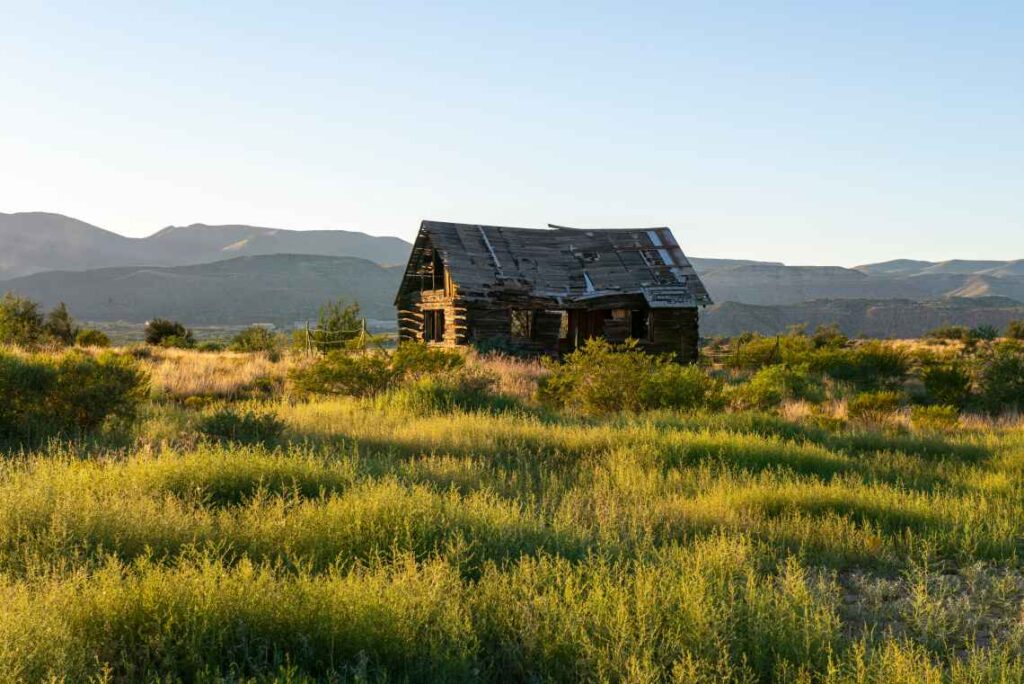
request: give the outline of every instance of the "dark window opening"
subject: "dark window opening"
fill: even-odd
[[[444,310],[426,310],[424,314],[423,340],[429,342],[440,342],[444,340],[445,324]]]
[[[443,260],[437,250],[433,250],[433,254],[431,271],[432,275],[432,289],[436,290],[445,288],[445,269]]]
[[[535,312],[532,310],[522,310],[514,309],[510,311],[510,333],[513,338],[526,339],[533,339]]]
[[[650,340],[650,312],[646,310],[632,310],[630,313],[630,337],[637,340]]]

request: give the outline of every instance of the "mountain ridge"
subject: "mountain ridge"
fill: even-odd
[[[237,257],[210,263],[179,266],[143,266],[109,267],[84,271],[47,271],[0,282],[0,290],[8,290],[40,302],[46,309],[64,301],[76,317],[83,320],[141,322],[157,316],[179,319],[191,325],[230,325],[266,322],[284,325],[314,318],[320,305],[327,301],[339,298],[360,303],[364,315],[372,319],[389,320],[395,318],[391,301],[404,269],[400,266],[383,266],[362,258],[313,255],[257,255]]]
[[[0,280],[49,271],[86,270],[109,267],[150,265],[157,266],[177,266],[218,261],[233,256],[291,253],[358,257],[386,265],[404,263],[411,248],[410,243],[393,236],[373,236],[363,232],[348,230],[316,230],[304,231],[237,224],[218,225],[194,224],[187,226],[167,226],[146,237],[128,237],[64,215],[44,212],[22,212],[9,214],[0,213],[0,243],[4,248],[0,256]]]
[[[63,299],[81,319],[141,321],[156,315],[176,316],[192,324],[268,322],[287,323],[311,317],[322,302],[331,299],[359,300],[369,317],[392,320],[391,300],[412,245],[398,238],[373,236],[356,231],[330,230],[301,231],[239,224],[168,226],[144,238],[130,238],[57,213],[0,214],[0,290],[13,290],[50,306]],[[910,329],[899,320],[923,322],[953,317],[956,324],[979,320],[970,310],[971,302],[988,324],[1000,323],[1014,306],[991,304],[993,296],[1024,302],[1024,260],[951,260],[936,262],[904,258],[849,268],[837,266],[791,266],[778,262],[737,259],[690,257],[716,304],[702,315],[708,334],[745,325],[752,329],[784,327],[801,315],[810,323],[836,317],[852,335],[866,327],[877,334],[880,321],[889,321],[888,334],[901,334]]]

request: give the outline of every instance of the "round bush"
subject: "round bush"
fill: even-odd
[[[111,340],[106,334],[99,330],[93,329],[80,329],[75,339],[75,344],[80,347],[89,347],[106,348],[111,345]]]

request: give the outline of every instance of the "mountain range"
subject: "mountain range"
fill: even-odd
[[[993,297],[953,297],[923,301],[903,299],[822,299],[787,305],[759,305],[734,302],[724,302],[705,309],[700,318],[701,334],[707,336],[732,336],[748,331],[771,335],[786,331],[789,327],[804,325],[810,331],[820,325],[837,324],[847,335],[883,338],[916,338],[940,326],[961,325],[972,327],[989,324],[1002,331],[1011,320],[1024,320],[1024,304],[1013,299]]]
[[[359,301],[368,317],[385,321],[393,319],[392,299],[412,245],[402,239],[342,230],[300,231],[240,225],[169,226],[145,238],[129,238],[57,213],[0,214],[0,291],[14,291],[37,300],[47,307],[64,300],[80,319],[102,321],[143,321],[156,315],[177,318],[196,325],[263,323],[288,324],[313,317],[321,302],[334,298]],[[746,330],[775,333],[794,323],[839,323],[847,333],[880,336],[915,336],[935,326],[951,323],[1004,325],[1006,321],[1024,316],[1024,260],[1000,261],[953,260],[937,262],[903,259],[848,268],[833,266],[789,266],[779,262],[693,257],[691,261],[717,304],[702,314],[702,329],[708,334],[733,334]]]
[[[235,257],[280,254],[304,254],[357,257],[385,265],[404,264],[411,248],[410,244],[398,238],[373,236],[360,232],[341,230],[319,230],[301,231],[240,225],[209,225],[169,226],[145,238],[130,238],[60,214],[29,212],[0,215],[0,280],[47,271],[79,270],[123,266],[178,266],[212,262]]]
[[[381,266],[369,260],[352,257],[281,254],[239,257],[205,264],[169,267],[117,267],[76,271],[50,271],[0,282],[0,289],[16,292],[39,302],[48,308],[63,300],[76,317],[84,320],[142,322],[157,316],[184,321],[191,325],[239,325],[253,323],[288,325],[315,317],[319,306],[326,301],[340,298],[359,302],[363,314],[372,319],[391,321],[395,316],[392,301],[405,266]]]

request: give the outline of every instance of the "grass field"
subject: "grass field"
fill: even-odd
[[[152,377],[152,398],[131,430],[8,453],[0,473],[0,675],[3,681],[213,681],[1024,682],[1024,423],[972,417],[942,430],[916,429],[901,413],[878,427],[824,419],[806,403],[790,402],[774,412],[672,412],[586,417],[540,409],[530,400],[541,368],[525,361],[484,361],[519,407],[502,411],[420,411],[388,400],[333,397],[297,399],[286,392],[287,359],[274,363],[261,355],[155,350],[139,360]],[[284,431],[262,444],[224,443],[202,437],[196,421],[226,405],[276,416]]]

